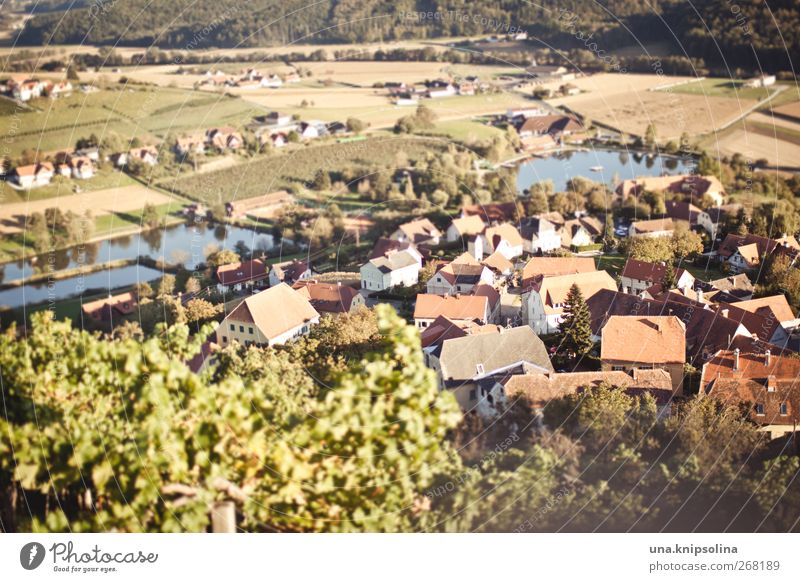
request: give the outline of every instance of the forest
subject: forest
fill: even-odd
[[[511,31],[526,30],[531,48],[553,47],[566,50],[584,46],[574,31],[589,34],[605,50],[663,42],[671,55],[699,60],[716,70],[791,71],[789,56],[800,50],[800,7],[792,0],[776,0],[768,4],[757,0],[704,0],[690,4],[682,0],[662,0],[653,4],[626,0],[574,0],[531,3],[514,0],[491,0],[435,2],[428,0],[399,0],[392,2],[373,0],[326,0],[309,5],[298,0],[254,0],[245,4],[237,0],[127,0],[123,2],[107,0],[63,13],[57,11],[35,15],[21,34],[20,43],[30,45],[76,43],[180,49],[247,47],[301,43],[351,43],[473,35],[502,35]]]

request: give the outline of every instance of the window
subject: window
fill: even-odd
[[[654,369],[653,365],[640,365],[639,364],[638,369],[643,370],[652,370]]]
[[[471,389],[469,392],[469,400],[472,401],[476,400],[476,398],[477,394],[476,389]]]
[[[242,325],[239,326],[240,333],[244,333],[244,326]]]
[[[788,415],[788,406],[786,402],[784,402],[780,404],[780,415],[784,416]]]
[[[227,343],[227,336],[222,336],[222,339],[223,343]]]
[[[234,324],[230,324],[230,329],[231,331],[235,331],[235,326]]]
[[[762,404],[756,404],[756,414],[760,416],[763,416],[764,414],[764,405]]]
[[[482,363],[476,364],[477,374],[481,374],[481,375],[485,373],[484,366]]]
[[[251,336],[254,332],[254,331],[253,327],[248,327],[248,332]]]
[[[624,366],[622,365],[612,365],[611,368],[612,371],[624,371]]]

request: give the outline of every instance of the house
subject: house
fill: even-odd
[[[557,77],[566,73],[568,73],[566,67],[559,65],[538,65],[534,62],[532,65],[526,68],[526,73],[530,76],[536,78],[542,78]]]
[[[744,213],[744,207],[738,203],[715,206],[701,211],[698,217],[697,224],[705,230],[711,236],[712,240],[716,238],[721,228],[738,217],[740,213]]]
[[[293,118],[291,114],[285,113],[278,111],[272,111],[263,118],[267,124],[279,127],[291,125],[293,122]]]
[[[446,233],[446,238],[448,242],[453,242],[465,239],[479,235],[484,231],[486,226],[483,220],[477,214],[465,217],[453,219]]]
[[[684,269],[668,266],[664,263],[652,263],[628,258],[620,275],[620,285],[624,293],[639,294],[656,284],[661,285],[666,277],[668,269],[673,269],[675,274],[675,289],[690,289],[694,288],[695,278],[689,272]]]
[[[390,251],[383,256],[371,259],[360,268],[361,280],[361,288],[370,291],[384,291],[397,286],[404,286],[409,287],[418,283],[419,272],[421,268],[418,252],[407,250]]]
[[[718,291],[727,297],[726,301],[729,303],[751,299],[754,292],[754,286],[745,273],[741,273],[714,280],[708,282],[710,288]]]
[[[269,282],[271,287],[284,283],[291,285],[297,282],[311,278],[313,273],[308,261],[303,261],[296,259],[273,264],[269,272]]]
[[[28,189],[49,184],[53,177],[55,172],[53,164],[48,162],[39,163],[16,167],[11,176],[11,180],[23,188]]]
[[[483,325],[472,321],[459,320],[455,321],[443,316],[439,316],[421,331],[420,337],[422,348],[435,348],[440,347],[443,342],[447,340],[482,333],[497,333],[501,330],[499,326],[492,324]]]
[[[302,139],[314,139],[319,138],[322,134],[318,125],[307,122],[301,122],[298,133]]]
[[[495,226],[487,227],[481,237],[483,243],[481,257],[485,254],[499,253],[509,260],[521,256],[523,252],[524,242],[522,237],[517,229],[512,224],[506,223]]]
[[[744,351],[737,348],[731,350],[719,350],[702,368],[700,391],[701,396],[714,398],[724,405],[744,407],[748,414],[748,418],[774,439],[796,431],[800,416],[800,385],[797,380],[800,375],[800,360],[792,355],[773,354],[770,349],[759,351]]]
[[[616,291],[617,287],[613,278],[605,271],[593,271],[566,275],[543,277],[539,285],[528,290],[523,295],[523,303],[522,314],[524,323],[531,326],[538,334],[548,334],[557,332],[562,321],[564,309],[569,291],[573,284],[578,286],[586,302],[600,290]]]
[[[475,286],[481,283],[494,285],[494,275],[491,269],[477,261],[468,253],[464,253],[435,272],[426,284],[428,294],[439,295],[449,295],[472,292]]]
[[[285,190],[279,190],[262,195],[233,201],[225,204],[226,212],[227,216],[236,218],[245,216],[249,213],[257,213],[263,217],[269,214],[273,214],[278,210],[295,202],[295,198],[292,194]]]
[[[785,235],[776,239],[770,239],[766,237],[750,234],[744,235],[728,234],[717,250],[717,256],[719,261],[728,265],[731,270],[736,273],[753,269],[759,267],[765,258],[778,250],[785,250],[793,254],[800,251],[800,245],[793,235]]]
[[[601,330],[601,366],[603,371],[623,371],[663,369],[670,374],[674,394],[683,394],[684,366],[686,355],[686,327],[683,321],[673,315],[665,316],[611,316]]]
[[[720,205],[724,203],[726,194],[724,188],[719,179],[714,176],[682,175],[674,175],[670,176],[661,176],[639,177],[621,182],[616,189],[616,193],[621,202],[632,196],[637,197],[645,191],[656,192],[661,192],[665,194],[678,194],[692,201],[700,201],[704,196],[708,196],[713,200],[715,205]]]
[[[68,163],[73,178],[78,179],[91,179],[94,175],[94,165],[91,159],[87,157],[71,156],[68,159]]]
[[[564,248],[573,248],[578,249],[593,244],[596,236],[593,226],[591,229],[580,219],[573,219],[565,222],[563,226],[559,229],[561,240],[561,246]]]
[[[472,322],[480,324],[490,323],[490,312],[489,301],[486,296],[464,295],[452,295],[446,296],[426,294],[417,294],[414,313],[414,321],[418,329],[425,329],[435,320],[442,315],[455,322]]]
[[[416,257],[421,267],[423,260],[423,256],[417,248],[411,242],[402,242],[397,240],[381,237],[376,240],[376,242],[368,256],[368,260],[388,256],[389,253],[402,250],[407,251],[411,254]]]
[[[365,306],[365,299],[357,290],[347,285],[343,285],[339,282],[335,283],[321,283],[314,280],[309,280],[296,283],[294,287],[307,298],[316,311],[323,315],[327,314],[336,316],[353,312],[357,309]]]
[[[432,99],[438,98],[449,97],[456,95],[458,91],[456,87],[449,83],[443,86],[439,86],[428,88],[426,92],[425,91],[425,96]]]
[[[522,220],[519,230],[523,240],[523,250],[528,253],[535,254],[549,252],[561,248],[562,239],[556,224],[542,217],[529,217]]]
[[[259,259],[254,259],[249,261],[239,262],[219,266],[216,271],[217,280],[218,280],[217,288],[222,294],[231,291],[239,292],[245,290],[263,289],[268,286],[269,278],[269,270],[264,262]]]
[[[305,296],[285,283],[281,283],[276,286],[247,297],[223,319],[216,331],[216,342],[223,347],[235,342],[245,345],[270,346],[283,344],[297,337],[307,334],[311,326],[319,322],[320,315],[312,306]]]
[[[673,221],[687,223],[690,228],[698,224],[700,214],[704,211],[690,202],[671,200],[665,200],[666,216],[673,219]]]
[[[511,276],[514,271],[514,264],[499,252],[495,252],[490,255],[481,261],[480,263],[491,270],[494,276],[495,281],[505,279]]]
[[[591,316],[591,325],[593,336],[599,341],[603,328],[612,316],[662,316],[673,315],[679,318],[686,326],[686,361],[698,367],[719,349],[726,349],[734,342],[741,340],[752,340],[752,335],[740,318],[735,318],[737,314],[729,311],[728,316],[721,310],[714,310],[702,303],[671,293],[665,294],[657,300],[653,300],[610,290],[602,289],[587,300]],[[754,322],[765,323],[758,315],[749,314]],[[774,330],[768,329],[765,334],[771,334]]]
[[[776,82],[776,75],[770,75],[762,74],[762,75],[749,79],[743,82],[743,86],[747,88],[762,88],[774,85]]]
[[[670,413],[673,394],[672,380],[668,372],[662,369],[646,370],[634,369],[629,373],[618,371],[599,371],[543,374],[518,374],[506,376],[499,379],[494,394],[503,396],[495,399],[506,402],[520,399],[532,408],[538,422],[542,424],[544,411],[551,401],[581,393],[588,389],[606,385],[621,388],[629,395],[636,396],[647,393],[656,399],[659,420],[667,417]]]
[[[243,144],[243,140],[242,135],[233,128],[230,127],[210,128],[206,133],[206,143],[210,146],[219,151],[239,149]]]
[[[518,223],[521,217],[520,209],[515,202],[507,202],[503,203],[492,203],[463,206],[461,210],[461,217],[479,216],[484,223],[488,225],[495,225],[507,223]]]
[[[154,146],[147,146],[130,149],[127,155],[127,160],[136,160],[146,165],[155,166],[158,162],[158,149]]]
[[[565,115],[543,115],[526,118],[517,130],[520,138],[534,137],[538,136],[549,135],[553,137],[556,141],[560,141],[562,136],[568,136],[583,131],[584,127],[578,120],[573,117]]]
[[[130,314],[134,312],[138,305],[135,297],[132,292],[128,292],[113,296],[111,295],[105,298],[83,304],[81,308],[82,314],[95,322],[101,322],[112,323],[115,318],[119,318]]]
[[[493,404],[491,391],[498,376],[519,373],[554,373],[544,342],[528,327],[524,326],[510,329],[502,329],[497,333],[481,333],[444,341],[439,348],[426,354],[428,365],[436,371],[442,388],[452,391],[463,410],[478,409],[487,406],[491,408]]]
[[[544,277],[552,277],[582,273],[595,272],[596,268],[594,258],[590,257],[531,257],[523,268],[522,275],[522,284],[523,288],[528,288],[539,285]]]
[[[777,321],[786,329],[793,329],[800,325],[800,321],[795,315],[784,294],[780,294],[759,298],[739,301],[732,304],[726,304],[720,303],[721,306],[734,307],[755,314],[759,314],[768,319]]]
[[[176,140],[175,150],[178,155],[185,156],[190,154],[201,155],[205,154],[206,149],[206,145],[204,138],[194,137],[181,137]]]
[[[287,134],[280,132],[270,134],[263,131],[258,137],[259,143],[263,146],[268,143],[277,148],[281,148],[286,146],[288,142],[288,138]]]
[[[665,236],[671,236],[675,228],[675,224],[672,218],[657,219],[638,221],[633,222],[629,228],[629,236],[634,237],[638,236],[650,238]]]
[[[416,245],[420,245],[424,244],[431,245],[438,245],[441,237],[441,233],[437,227],[427,218],[420,219],[405,223],[400,225],[390,238],[401,242],[410,242]]]
[[[540,116],[546,115],[546,111],[538,107],[534,107],[530,108],[513,108],[506,111],[505,120],[510,123],[520,123],[529,117]]]

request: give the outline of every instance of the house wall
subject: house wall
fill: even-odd
[[[676,395],[683,395],[684,366],[684,362],[664,363],[654,363],[634,362],[623,360],[604,359],[601,363],[601,369],[604,371],[613,371],[617,370],[629,373],[635,369],[662,369],[667,371],[671,377],[673,392]]]
[[[554,333],[558,331],[562,319],[560,313],[552,314],[545,313],[544,305],[540,294],[536,291],[533,291],[523,296],[523,322],[531,327],[538,335]]]
[[[259,345],[280,345],[309,332],[311,326],[319,323],[319,316],[302,325],[297,326],[274,338],[269,338],[263,334],[255,323],[235,320],[229,316],[225,318],[216,330],[217,343],[222,346],[226,346],[235,341],[244,345],[254,344]]]
[[[554,230],[552,231],[545,231],[539,234],[538,236],[534,235],[531,240],[525,240],[523,243],[523,247],[524,251],[533,254],[540,252],[547,252],[561,248],[561,236]]]

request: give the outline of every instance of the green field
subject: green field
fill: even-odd
[[[425,135],[442,136],[464,143],[468,143],[478,141],[488,141],[495,137],[502,136],[506,133],[495,127],[487,125],[478,121],[470,120],[457,120],[437,123],[434,129],[423,132]]]
[[[420,158],[428,152],[441,150],[447,146],[441,140],[416,136],[372,138],[364,141],[340,144],[334,143],[304,147],[290,152],[273,155],[217,171],[165,180],[158,185],[171,192],[211,205],[260,195],[280,189],[289,188],[295,189],[311,181],[318,170],[323,169],[333,173],[348,165],[366,169],[374,166],[389,167],[393,165],[399,151],[403,151],[412,160]]]
[[[728,79],[712,78],[708,78],[703,80],[682,85],[675,86],[669,89],[670,92],[709,96],[710,97],[722,97],[733,98],[743,100],[752,100],[759,101],[769,96],[776,89],[772,88],[745,88],[743,82]]]
[[[12,203],[47,199],[70,194],[77,191],[77,187],[82,192],[87,192],[127,186],[139,183],[123,172],[107,168],[98,170],[93,178],[86,180],[78,180],[57,176],[49,185],[22,191],[14,189],[5,182],[0,182],[0,199],[5,203]]]
[[[126,139],[138,137],[145,142],[157,142],[169,133],[201,132],[215,125],[241,125],[263,109],[241,99],[182,89],[155,87],[127,86],[86,94],[76,92],[72,96],[53,100],[41,99],[32,102],[33,111],[12,115],[0,116],[0,137],[8,148],[8,154],[14,157],[26,149],[49,153],[74,147],[76,140],[94,134],[101,137],[112,130]]]

